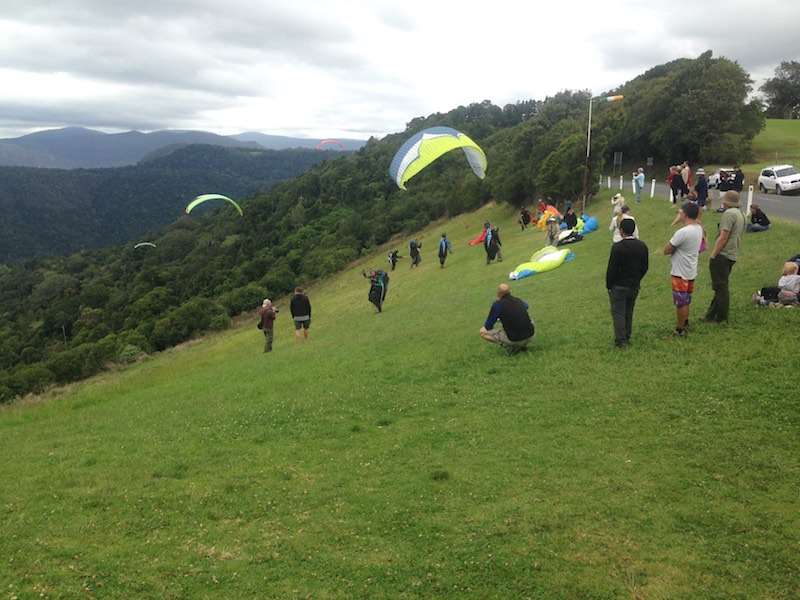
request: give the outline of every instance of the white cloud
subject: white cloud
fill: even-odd
[[[402,131],[410,119],[488,99],[499,105],[530,99],[543,99],[565,89],[607,92],[657,65],[683,57],[694,58],[707,50],[738,62],[754,78],[756,88],[783,60],[800,60],[800,47],[795,41],[800,4],[766,0],[756,4],[740,1],[703,0],[682,7],[659,0],[647,3],[619,0],[590,5],[578,0],[548,3],[406,0],[402,3],[379,0],[295,0],[288,2],[273,0],[144,0],[134,3],[87,0],[29,3],[0,0],[0,116],[0,137],[12,137],[47,127],[82,126],[104,130],[191,128],[230,134],[246,130],[314,137],[365,137]],[[761,31],[757,26],[765,14],[780,15]]]

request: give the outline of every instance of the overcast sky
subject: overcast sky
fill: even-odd
[[[679,58],[695,58],[707,50],[737,62],[752,76],[756,90],[783,60],[800,60],[800,3],[796,0],[698,0],[681,3],[652,0],[553,0],[205,0],[0,0],[0,138],[15,137],[43,129],[78,126],[109,132],[135,130],[196,129],[228,134],[250,131],[299,137],[367,138],[402,131],[410,120],[487,99],[499,106],[523,100],[542,100],[563,90],[589,90],[597,96],[627,82],[652,67]]]

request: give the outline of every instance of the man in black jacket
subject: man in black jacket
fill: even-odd
[[[631,338],[633,314],[641,280],[647,272],[649,267],[649,255],[648,248],[645,243],[633,237],[636,224],[632,219],[623,219],[620,223],[620,232],[622,240],[612,245],[607,268],[606,279],[606,286],[608,291],[615,337],[615,348],[623,348],[627,346]]]
[[[535,334],[535,326],[528,313],[528,303],[511,295],[509,285],[500,283],[497,293],[498,299],[492,304],[489,315],[484,325],[480,330],[480,335],[484,340],[501,345],[510,356],[526,349],[528,344],[533,338]],[[493,326],[499,319],[504,328],[498,329]]]
[[[300,343],[304,339],[309,340],[309,331],[311,319],[311,305],[309,299],[303,292],[303,288],[297,287],[295,293],[290,302],[290,309],[295,327],[295,335],[296,343]]]

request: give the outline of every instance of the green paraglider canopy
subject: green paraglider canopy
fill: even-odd
[[[226,196],[218,194],[205,194],[197,197],[191,202],[187,206],[185,210],[186,214],[189,214],[196,206],[209,200],[223,200],[228,202],[233,205],[239,214],[243,217],[243,212],[239,205],[232,199]]]

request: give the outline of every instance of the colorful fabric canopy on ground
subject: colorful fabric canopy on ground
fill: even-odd
[[[509,274],[509,279],[515,280],[545,272],[554,269],[559,266],[564,262],[573,260],[575,255],[566,249],[559,249],[553,246],[546,246],[535,253],[528,262],[520,264],[516,269]]]

